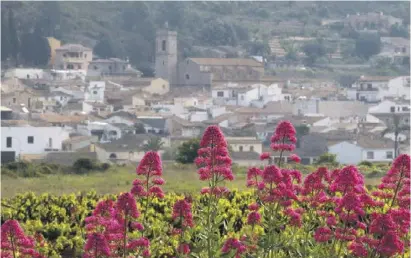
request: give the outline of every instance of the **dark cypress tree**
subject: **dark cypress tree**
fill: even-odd
[[[97,43],[94,47],[93,52],[94,53],[101,58],[109,58],[116,57],[116,54],[114,50],[112,41],[110,37],[106,35],[105,34]]]
[[[1,12],[1,60],[3,61],[8,60],[6,59],[10,57],[10,46],[8,28],[7,17],[5,9],[2,9]]]
[[[20,46],[14,19],[14,14],[12,10],[13,9],[9,9],[8,18],[8,31],[10,51],[10,55],[14,60],[16,65],[18,65],[18,56],[20,48],[18,47]]]

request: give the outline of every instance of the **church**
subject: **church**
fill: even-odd
[[[166,24],[165,28],[161,29],[156,32],[155,60],[155,70],[156,76],[169,81],[171,87],[185,86],[196,87],[209,88],[216,84],[226,83],[230,82],[237,83],[258,83],[264,81],[264,64],[253,59],[243,58],[187,58],[184,60],[178,60],[177,43],[177,32],[169,30]]]

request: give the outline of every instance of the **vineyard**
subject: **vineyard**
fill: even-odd
[[[148,152],[139,164],[126,192],[101,195],[94,191],[62,195],[25,193],[1,200],[2,237],[1,241],[2,257],[237,257],[339,257],[409,257],[410,197],[410,157],[404,154],[397,157],[385,174],[378,186],[367,186],[361,167],[349,166],[336,168],[318,167],[306,174],[299,171],[300,158],[294,154],[288,164],[274,163],[269,153],[263,153],[260,158],[267,162],[266,166],[249,168],[244,177],[243,184],[247,190],[235,190],[227,188],[237,175],[233,170],[225,139],[218,126],[210,126],[204,133],[195,163],[198,169],[196,180],[207,186],[194,193],[178,194],[173,191],[163,192],[168,181],[163,179],[164,167],[157,152]],[[296,139],[293,125],[287,122],[281,122],[273,134],[271,147],[274,151],[293,150]]]

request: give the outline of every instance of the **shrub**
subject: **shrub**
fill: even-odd
[[[74,173],[79,174],[85,173],[95,168],[95,165],[91,159],[85,158],[81,158],[77,160],[76,160],[73,165]]]
[[[369,161],[363,161],[358,164],[360,166],[364,166],[371,167],[374,165]]]

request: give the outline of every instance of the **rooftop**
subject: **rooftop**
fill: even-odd
[[[253,59],[239,58],[188,58],[192,61],[200,65],[221,66],[219,65],[228,66],[248,66],[259,67],[263,67],[263,64]]]
[[[85,47],[80,44],[66,44],[56,49],[56,51],[64,51],[93,51],[89,48]]]

